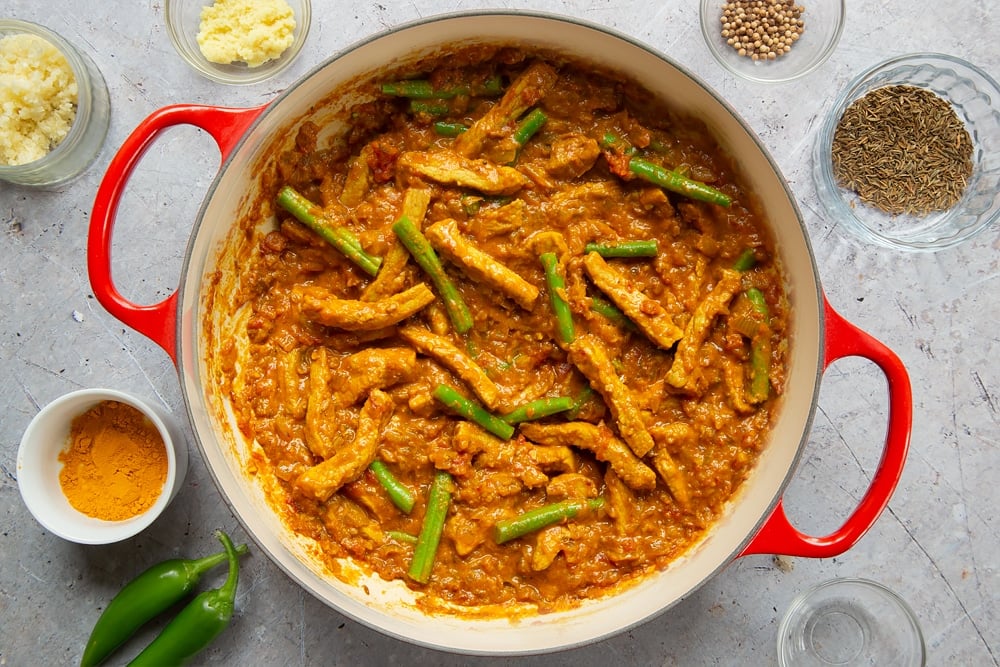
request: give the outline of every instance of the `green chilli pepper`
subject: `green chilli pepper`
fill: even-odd
[[[216,531],[216,536],[225,546],[229,567],[227,579],[219,588],[202,592],[178,613],[155,639],[130,663],[129,667],[163,667],[185,664],[206,647],[227,627],[233,615],[239,568],[238,553],[228,535],[221,531]]]
[[[204,573],[227,560],[228,554],[224,551],[197,559],[172,559],[153,565],[130,582],[111,600],[95,624],[81,659],[81,667],[93,667],[104,661],[142,626],[178,602],[193,590]],[[244,544],[235,549],[238,554],[245,554],[248,547]]]

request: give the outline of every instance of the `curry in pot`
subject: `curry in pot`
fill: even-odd
[[[697,120],[680,117],[638,88],[578,63],[518,49],[478,48],[450,55],[409,76],[378,82],[372,99],[351,110],[349,133],[328,140],[313,122],[305,122],[264,181],[279,218],[240,271],[244,284],[219,377],[245,437],[256,445],[255,467],[274,473],[274,505],[291,528],[315,541],[331,568],[345,556],[387,580],[399,580],[421,592],[422,603],[455,610],[566,609],[633,584],[679,557],[709,530],[752,469],[765,442],[785,378],[788,305],[769,232],[726,155]]]

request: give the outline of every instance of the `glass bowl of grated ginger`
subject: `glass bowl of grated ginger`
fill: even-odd
[[[188,452],[185,439],[177,424],[164,409],[134,395],[111,389],[94,388],[75,391],[57,398],[40,410],[25,429],[18,451],[17,477],[20,493],[29,511],[42,526],[63,539],[82,544],[111,544],[134,536],[152,524],[179,492],[187,472]]]
[[[177,52],[196,72],[215,82],[233,85],[260,83],[287,69],[299,54],[307,38],[311,23],[311,0],[167,0],[164,6],[165,21],[170,39]]]
[[[1000,85],[982,69],[955,56],[933,53],[915,53],[892,58],[863,71],[840,93],[822,125],[814,145],[813,175],[818,197],[829,215],[863,240],[896,250],[933,251],[958,245],[998,223],[1000,213]]]

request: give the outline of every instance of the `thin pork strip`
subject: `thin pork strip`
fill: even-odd
[[[670,454],[667,448],[678,443],[686,443],[690,444],[696,439],[696,432],[688,424],[678,422],[669,424],[663,424],[652,427],[650,431],[656,444],[652,454],[653,465],[671,490],[673,496],[681,505],[686,505],[689,500],[689,493],[683,473]]]
[[[637,458],[626,444],[615,436],[606,426],[577,421],[575,422],[544,424],[540,423],[525,423],[520,425],[521,432],[528,439],[545,446],[576,446],[590,451],[600,460],[608,463],[615,472],[629,487],[638,490],[652,490],[656,484],[656,473]]]
[[[396,239],[383,258],[380,268],[375,277],[362,292],[360,301],[376,301],[401,291],[414,273],[413,268],[409,263],[411,253]],[[408,188],[405,193],[400,215],[410,219],[418,228],[422,227],[424,218],[431,199],[430,191],[425,188]]]
[[[683,336],[683,330],[673,322],[670,316],[659,303],[648,297],[635,287],[626,275],[608,264],[597,252],[590,252],[584,259],[584,267],[593,282],[637,327],[641,332],[662,349],[669,350]]]
[[[468,158],[449,150],[438,150],[425,152],[407,152],[402,154],[397,161],[397,172],[405,177],[416,175],[434,182],[468,188],[490,195],[512,195],[524,187],[530,182],[528,178],[512,167],[500,166],[486,160]]]
[[[510,85],[499,102],[472,124],[468,130],[457,137],[453,144],[454,151],[471,158],[479,154],[488,140],[496,135],[506,126],[511,125],[528,109],[539,102],[556,83],[558,75],[554,68],[544,63],[535,63],[530,66],[516,79]]]
[[[393,405],[391,396],[375,388],[370,394],[360,412],[354,442],[320,463],[307,469],[296,480],[294,484],[296,490],[303,495],[324,503],[345,484],[359,478],[375,458],[383,429],[392,415]]]
[[[418,312],[436,299],[431,289],[423,282],[404,291],[375,301],[365,301],[336,298],[328,289],[315,286],[297,287],[296,292],[301,299],[303,316],[320,324],[350,331],[373,331],[397,324]]]
[[[741,273],[725,268],[719,280],[709,294],[696,308],[685,328],[683,336],[680,340],[673,362],[666,378],[669,384],[678,388],[686,388],[698,363],[699,351],[707,337],[716,316],[727,311],[729,304],[741,284]]]
[[[331,374],[326,347],[319,346],[313,351],[309,373],[307,403],[305,419],[305,439],[308,447],[315,456],[326,458],[331,455],[331,439],[329,431],[331,425],[329,417],[331,396],[329,385]]]
[[[421,326],[409,325],[400,328],[398,334],[407,342],[415,348],[417,352],[434,359],[453,372],[470,387],[489,409],[493,410],[498,407],[501,397],[500,390],[480,366],[473,361],[471,357],[454,345],[448,337],[436,334]]]
[[[423,231],[434,247],[463,269],[472,279],[487,285],[507,295],[527,311],[532,309],[539,294],[539,289],[490,255],[480,250],[461,235],[456,220],[442,220],[431,225]]]
[[[335,386],[332,404],[336,407],[350,407],[374,389],[385,389],[412,376],[416,368],[416,353],[412,349],[400,346],[391,348],[371,348],[360,351],[347,357],[341,364],[341,375],[345,380]]]
[[[596,337],[591,335],[577,337],[568,347],[570,360],[590,382],[591,386],[602,395],[618,427],[618,431],[637,457],[642,458],[653,449],[654,442],[645,425],[641,414],[632,393],[624,384],[615,371],[607,352]]]

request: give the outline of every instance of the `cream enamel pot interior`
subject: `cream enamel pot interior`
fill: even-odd
[[[134,131],[114,157],[97,194],[91,222],[88,255],[90,277],[96,296],[110,313],[163,347],[178,367],[184,399],[203,458],[226,501],[262,550],[297,583],[328,605],[375,629],[420,645],[469,654],[532,654],[582,645],[623,631],[670,608],[739,556],[761,552],[824,558],[845,552],[872,526],[897,486],[908,448],[912,411],[909,379],[900,361],[890,350],[834,313],[822,293],[809,242],[790,189],[752,132],[722,99],[665,56],[635,41],[597,26],[547,15],[516,13],[447,15],[415,23],[372,37],[331,58],[263,108],[241,109],[177,105],[157,110]],[[240,243],[232,223],[258,208],[265,217],[273,209],[258,197],[260,165],[294,137],[294,127],[305,118],[321,120],[331,132],[339,129],[327,107],[350,103],[352,85],[385,71],[387,64],[405,62],[449,44],[472,42],[528,44],[586,59],[589,54],[601,54],[600,65],[623,72],[683,111],[703,118],[722,145],[737,158],[743,177],[759,198],[772,225],[793,306],[788,382],[779,415],[762,458],[723,517],[689,553],[665,570],[620,593],[565,612],[531,616],[516,621],[426,615],[413,604],[413,594],[399,582],[389,583],[356,571],[348,583],[322,571],[309,557],[309,545],[286,529],[267,504],[261,487],[268,480],[252,479],[242,469],[253,445],[243,442],[206,373],[206,359],[227,325],[202,315],[239,283],[230,254]],[[190,239],[178,291],[158,304],[136,305],[123,297],[111,280],[110,250],[113,225],[122,191],[143,153],[164,127],[192,123],[216,138],[224,162],[204,201]],[[830,535],[817,538],[800,533],[787,519],[780,501],[809,431],[823,372],[830,363],[847,355],[869,358],[883,370],[888,382],[888,428],[883,454],[868,491],[845,525]]]

